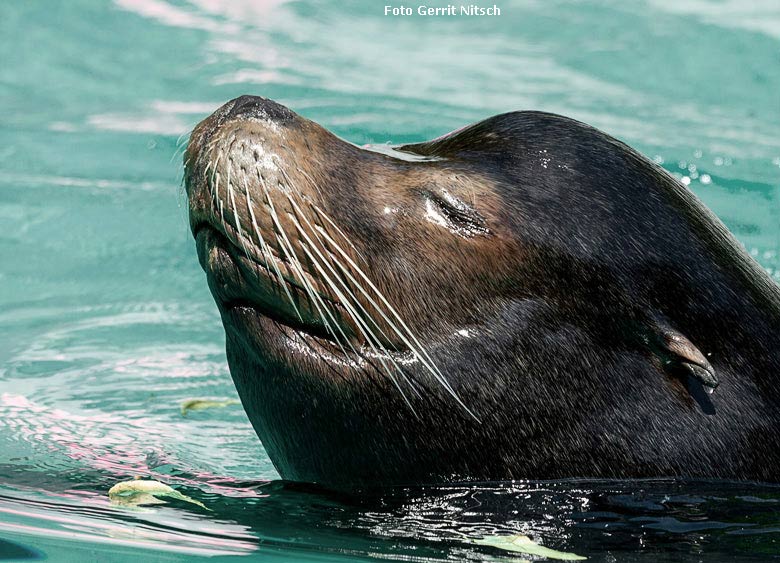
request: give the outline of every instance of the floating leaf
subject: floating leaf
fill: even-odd
[[[232,399],[219,400],[201,399],[187,399],[181,403],[181,412],[182,416],[186,416],[189,411],[200,410],[211,408],[219,408],[239,404],[239,401]]]
[[[479,539],[469,540],[476,544],[488,546],[508,551],[544,557],[551,559],[562,560],[584,560],[588,558],[576,554],[558,551],[545,547],[535,542],[525,535],[514,535],[512,536],[491,536]]]
[[[200,502],[177,491],[171,487],[158,481],[150,480],[135,479],[128,481],[120,482],[111,487],[108,492],[109,499],[115,504],[132,507],[151,504],[158,504],[165,503],[158,497],[165,497],[194,504],[206,510],[210,510]]]

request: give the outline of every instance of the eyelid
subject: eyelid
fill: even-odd
[[[464,238],[490,234],[486,220],[478,211],[455,196],[447,190],[441,190],[437,193],[429,190],[421,190],[426,206],[426,218],[430,221],[442,226]]]

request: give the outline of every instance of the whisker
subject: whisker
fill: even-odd
[[[258,169],[257,176],[266,196],[266,200],[268,201],[271,217],[279,232],[277,235],[277,240],[283,252],[288,255],[288,259],[292,262],[291,254],[287,252],[282,243],[282,239],[291,247],[277,214],[269,191]],[[285,290],[289,296],[289,291],[285,284]],[[298,315],[302,322],[304,321],[298,312]]]
[[[389,310],[412,340],[414,344],[405,338],[401,332],[395,325],[382,311],[382,310],[364,288],[357,281],[346,268],[344,273],[348,276],[351,282],[358,287],[374,308],[383,316],[383,320],[390,325],[399,337],[403,339],[405,344],[414,350],[415,346],[422,351],[422,346],[402,319],[395,309],[368,277],[339,245],[329,236],[325,230],[320,227],[315,227],[333,246],[374,292],[379,299]],[[419,358],[425,363],[426,360],[432,364],[428,367],[439,374],[438,370],[433,366],[431,361],[426,354],[426,358]]]
[[[210,151],[219,143],[223,141],[219,136],[215,135],[203,148],[201,152]]]
[[[322,192],[319,186],[307,172],[299,167],[295,167],[309,182],[316,191],[322,196]]]
[[[396,334],[444,388],[475,420],[479,421],[478,417],[466,406],[437,367],[409,328],[394,308],[368,277],[340,246],[320,226],[319,230],[349,264],[375,293],[377,297],[387,308],[404,330],[406,336],[393,323],[364,288],[339,261],[335,261],[350,280],[361,292],[364,296]]]
[[[323,308],[330,318],[341,333],[345,341],[349,344],[349,340],[343,332],[324,301],[318,294],[311,285],[304,272],[296,253],[289,240],[277,216],[274,221],[278,230],[282,233],[284,240],[279,240],[279,244],[284,247],[285,255],[287,256],[291,266],[299,276],[301,282],[309,296],[310,300],[317,310],[328,331],[332,334],[334,338],[338,339],[338,336],[324,315]],[[340,342],[336,341],[341,346]]]
[[[332,328],[331,323],[337,328],[341,336],[356,356],[360,357],[358,353],[331,312],[330,309],[311,284],[303,272],[302,268],[296,254],[295,263],[310,301],[315,307],[328,332],[335,338],[337,344],[346,358],[350,358],[340,341],[339,336]],[[330,319],[330,323],[326,318],[324,312]]]
[[[177,147],[174,151],[169,161],[169,163],[173,163],[174,160],[180,155],[184,153],[184,150],[182,150],[182,147]]]
[[[192,130],[186,130],[177,138],[176,145],[178,147],[185,143],[189,141]]]
[[[315,204],[310,202],[310,205],[315,212],[329,223],[341,236],[360,257],[365,261],[365,258],[363,257],[349,238],[336,224],[320,207]]]
[[[309,238],[308,234],[293,216],[292,220],[302,235],[317,253],[336,279],[338,279],[341,285],[355,304],[362,312],[365,317],[369,319],[384,338],[388,338],[380,326],[365,309],[354,294],[349,286],[333,268],[330,264],[330,262],[319,250],[315,242]],[[288,195],[288,199],[295,210],[302,218],[312,230],[312,232],[321,243],[322,240],[315,227],[309,220],[295,201]]]
[[[216,159],[213,162],[211,180],[214,210],[219,212],[223,222],[224,222],[224,217],[221,199],[219,195],[219,184],[220,174],[217,170],[222,157],[222,153],[218,151]]]
[[[342,335],[349,344],[355,354],[358,354],[352,345],[350,341],[346,336],[337,321],[331,316],[329,309],[328,312],[337,328],[338,328]],[[302,234],[305,237],[311,242],[308,238],[306,234],[303,230],[300,224],[294,216],[290,215],[290,217],[296,227]],[[326,282],[329,286],[333,286],[330,281],[326,276]],[[288,194],[288,198],[292,204],[298,206],[291,199]],[[309,256],[310,261],[313,261],[313,257],[307,252]],[[339,301],[344,305],[348,305],[348,303],[343,303],[343,299]]]
[[[286,244],[285,253],[290,261],[292,267],[297,270],[311,303],[315,306],[320,317],[327,329],[332,335],[346,357],[348,356],[339,339],[339,336],[333,328],[323,312],[324,311],[330,319],[332,323],[338,330],[344,340],[358,357],[360,357],[357,351],[353,346],[350,340],[343,331],[340,325],[333,316],[328,306],[311,285],[304,272],[293,246],[290,242],[282,225],[272,201],[270,194],[264,181],[258,170],[258,176],[269,203],[272,219],[277,229],[281,234]],[[288,199],[291,199],[288,193],[284,192]],[[286,174],[284,174],[288,182],[290,181]],[[280,245],[285,246],[280,239]]]
[[[344,239],[362,260],[366,262],[365,257],[359,252],[357,248],[342,230],[320,208],[310,201],[309,200],[309,205],[313,208],[315,212],[327,221]],[[307,172],[298,167],[297,169],[309,182],[316,191],[322,195],[320,188]],[[291,183],[283,167],[279,168],[289,183]]]
[[[224,215],[224,205],[222,200],[219,195],[219,187],[221,176],[218,171],[215,176],[216,180],[214,186],[215,184],[215,196],[217,201],[220,218],[223,227],[226,223]]]
[[[382,354],[374,346],[372,339],[393,363],[416,394],[417,391],[408,379],[403,371],[392,356],[387,354],[379,339],[373,333],[351,306],[350,301],[338,289],[334,283],[322,269],[317,260],[302,242],[302,247],[312,263],[320,272],[330,289],[335,293],[341,304],[347,311],[364,334],[386,371],[390,372],[384,362]],[[294,216],[290,214],[290,218],[300,233],[310,244],[333,274],[337,277],[337,274],[327,260],[319,251],[316,244],[309,238],[306,232]],[[297,213],[311,226],[311,223],[289,193],[285,192],[286,197]],[[353,351],[359,357],[363,358],[352,345],[350,340],[346,336],[338,323],[331,315],[333,321]],[[347,291],[354,297],[348,287],[339,279]],[[403,397],[414,413],[413,408],[405,396]],[[355,298],[355,302],[362,310],[362,306]],[[395,382],[402,394],[404,393]],[[285,173],[286,180],[290,180]],[[395,378],[390,373],[391,379]]]
[[[318,294],[311,285],[305,274],[296,254],[277,216],[274,220],[278,230],[282,233],[283,241],[277,234],[277,240],[279,244],[283,249],[289,261],[291,267],[298,275],[303,286],[309,297],[310,301],[314,306],[327,330],[335,339],[342,352],[348,359],[348,355],[342,345],[335,330],[326,317],[325,312],[336,327],[345,341],[353,350],[357,354],[352,346],[350,341],[332,314],[329,308],[324,301]]]
[[[303,322],[302,317],[293,299],[286,282],[274,258],[270,249],[264,239],[258,227],[251,200],[246,179],[244,179],[247,202],[253,228],[258,237],[258,241],[261,247],[261,251],[264,255],[266,259],[266,263],[272,267],[277,277],[280,288],[285,292],[299,319]]]
[[[302,246],[312,262],[325,280],[327,284],[336,295],[340,302],[348,311],[354,321],[367,338],[371,345],[371,338],[382,351],[386,357],[390,359],[403,378],[417,394],[417,391],[409,380],[401,367],[387,351],[378,338],[355,310],[350,299],[345,296],[322,268],[316,258],[307,250],[307,246],[302,242]],[[384,337],[387,338],[375,320],[368,314],[347,285],[339,277],[327,259],[319,250],[302,226],[295,217],[291,215],[291,219],[298,230],[332,273],[350,295],[355,303],[371,321]],[[288,195],[288,199],[295,209],[301,214],[300,206]],[[372,347],[379,356],[381,362],[382,356],[372,343]],[[302,214],[303,219],[311,226],[311,222]]]
[[[370,321],[383,337],[387,340],[387,336],[376,321],[360,302],[350,288],[333,268],[328,260],[322,253],[304,230],[300,223],[293,217],[292,219],[295,225],[333,275],[339,282],[346,292],[346,295],[339,291],[335,284],[325,272],[321,272],[332,291],[337,294],[339,301],[344,307],[349,309],[349,314],[364,334],[367,330],[369,334],[381,351],[374,350],[378,355],[382,352],[393,364],[404,379],[419,397],[419,394],[403,369],[385,347],[382,342],[364,320],[363,316]],[[311,226],[309,220],[303,215],[304,220]],[[359,311],[355,311],[356,306]]]
[[[230,161],[228,161],[227,185],[229,198],[233,214],[236,229],[239,241],[241,245],[245,255],[249,256],[246,245],[244,241],[245,236],[243,234],[241,223],[235,199],[233,187],[230,181],[231,171],[232,166]]]
[[[417,414],[413,406],[404,392],[397,379],[390,369],[388,368],[384,358],[388,357],[392,359],[390,355],[380,353],[374,344],[374,340],[382,348],[381,344],[371,330],[360,318],[343,295],[335,286],[321,267],[309,250],[306,244],[302,242],[302,248],[317,269],[326,281],[330,288],[336,293],[345,309],[366,338],[366,341],[375,353],[377,358],[406,403],[415,415]],[[408,381],[402,371],[401,375]]]
[[[218,152],[217,155],[216,159],[214,160],[214,164],[212,170],[212,175],[211,179],[213,183],[214,180],[216,174],[218,174],[217,168],[222,157],[222,152]]]

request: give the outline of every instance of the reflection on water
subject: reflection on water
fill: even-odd
[[[65,5],[35,0],[0,6],[0,52],[13,54],[0,67],[0,314],[0,559],[104,560],[127,561],[233,556],[270,561],[393,559],[407,561],[516,561],[535,558],[474,544],[479,537],[523,534],[552,549],[584,555],[591,561],[765,561],[780,556],[779,490],[774,486],[709,482],[590,482],[498,484],[396,492],[394,498],[343,498],[281,483],[239,404],[226,367],[223,330],[195,257],[180,185],[180,136],[226,100],[247,92],[272,97],[358,145],[419,142],[504,110],[538,109],[568,114],[622,138],[678,176],[712,208],[775,279],[780,280],[780,77],[777,61],[780,13],[775,2],[649,1],[645,3],[504,1],[501,18],[453,20],[381,17],[382,5],[356,0],[335,3],[316,0],[116,0],[113,4],[76,0]],[[106,493],[113,484],[138,477],[160,480],[210,509],[166,498],[166,504],[128,508],[111,504]],[[182,410],[183,402],[203,399],[215,408]]]
[[[479,539],[522,534],[547,547],[585,556],[591,561],[682,561],[705,555],[708,562],[759,561],[778,556],[777,542],[780,487],[718,482],[635,481],[485,484],[437,489],[396,491],[392,498],[342,498],[284,483],[226,484],[235,494],[227,495],[184,487],[179,489],[200,499],[209,510],[178,502],[133,510],[112,506],[105,495],[94,493],[106,477],[94,474],[73,476],[70,489],[58,492],[22,487],[0,489],[0,531],[24,545],[27,540],[40,547],[36,536],[88,545],[104,545],[120,551],[145,549],[148,557],[167,551],[186,556],[249,555],[264,557],[286,556],[293,560],[308,556],[327,561],[331,556],[376,557],[410,561],[517,561],[515,554],[474,543]]]

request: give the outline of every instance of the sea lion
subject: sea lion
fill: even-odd
[[[680,476],[776,481],[780,475],[780,391],[780,289],[705,206],[671,175],[620,141],[574,119],[532,110],[498,115],[427,142],[378,151],[348,143],[278,103],[260,97],[242,96],[226,104],[194,128],[185,156],[185,181],[196,248],[225,327],[228,364],[244,407],[281,477],[343,490],[458,481],[580,477],[617,478]]]

